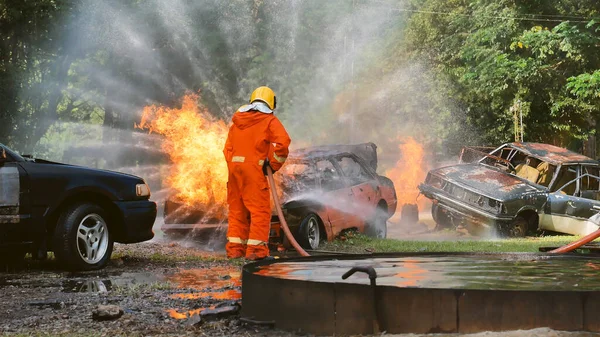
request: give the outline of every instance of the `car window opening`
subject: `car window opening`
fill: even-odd
[[[338,189],[345,187],[342,179],[337,170],[331,161],[327,160],[321,160],[316,163],[318,173],[320,180],[320,184],[321,188],[325,191],[330,191]]]
[[[373,179],[370,176],[362,167],[356,160],[351,157],[343,156],[345,157],[338,158],[337,160],[340,167],[344,176],[348,178],[352,185],[356,185],[367,181]]]
[[[513,148],[505,147],[495,150],[485,156],[480,163],[502,169],[505,172],[527,180],[531,182],[548,188],[556,171],[556,166]]]

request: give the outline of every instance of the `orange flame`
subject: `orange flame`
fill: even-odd
[[[226,208],[226,185],[228,177],[227,165],[222,152],[227,136],[228,128],[224,121],[215,119],[206,108],[198,105],[198,94],[188,94],[182,98],[182,105],[180,109],[154,105],[144,107],[141,122],[137,127],[164,135],[166,139],[162,144],[162,150],[168,154],[174,166],[166,179],[166,183],[177,191],[176,199],[194,208],[207,211],[207,207],[215,207],[223,213]]]
[[[400,138],[399,148],[401,156],[397,162],[395,167],[386,171],[386,176],[390,178],[394,183],[398,201],[398,211],[404,204],[417,204],[417,198],[419,194],[418,185],[424,181],[429,170],[429,166],[425,160],[425,152],[423,146],[412,137]],[[419,209],[423,209],[425,198],[419,198]]]

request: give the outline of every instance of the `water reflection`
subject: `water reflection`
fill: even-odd
[[[201,290],[208,289],[218,289],[226,287],[241,287],[241,271],[239,267],[225,266],[218,266],[216,267],[201,269],[193,269],[183,270],[168,277],[167,279],[179,288],[188,288]]]
[[[166,310],[168,314],[171,318],[178,319],[186,319],[191,317],[195,315],[200,315],[202,311],[206,310],[207,308],[196,308],[198,309],[180,311],[175,309],[168,309]],[[210,306],[208,309],[214,309],[217,307],[215,306]]]
[[[489,255],[436,255],[401,257],[374,258],[355,260],[331,260],[308,262],[281,262],[259,267],[254,273],[262,275],[287,279],[368,284],[369,280],[367,274],[357,273],[346,280],[341,280],[341,275],[354,266],[373,266],[378,273],[377,284],[404,287],[510,290],[510,289],[529,290],[571,290],[575,287],[587,290],[600,290],[600,264],[595,258],[574,256],[552,256],[536,254],[509,254]]]
[[[186,290],[191,289],[195,291],[188,293],[178,293],[170,295],[171,299],[190,301],[201,301],[201,303],[215,303],[215,301],[233,300],[237,300],[241,299],[241,271],[239,267],[225,266],[219,266],[203,269],[194,269],[182,270],[166,278],[179,289]],[[174,309],[168,309],[167,313],[171,318],[178,319],[186,319],[195,315],[201,314],[203,310],[210,309],[215,309],[216,305],[188,310]],[[184,303],[189,304],[189,302]]]
[[[180,293],[169,296],[174,299],[179,299],[194,300],[207,298],[211,298],[217,300],[236,300],[241,299],[241,291],[237,289],[232,289],[230,290],[207,292],[181,293]]]

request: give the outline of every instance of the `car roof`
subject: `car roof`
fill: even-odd
[[[593,159],[578,153],[559,147],[552,145],[540,143],[527,143],[516,142],[512,143],[509,143],[508,146],[518,149],[527,154],[533,157],[550,163],[556,165],[563,164],[582,163],[599,164],[599,162]]]
[[[377,147],[374,143],[370,142],[369,143],[351,144],[325,145],[308,147],[291,151],[289,158],[296,162],[301,161],[313,161],[340,155],[344,154],[347,155],[351,155],[361,160],[375,172],[377,169]]]
[[[339,151],[328,149],[322,148],[324,149],[312,148],[305,148],[307,149],[302,149],[291,151],[288,158],[292,161],[297,162],[305,162],[328,158],[339,155],[346,155],[355,156],[354,154],[344,151]]]

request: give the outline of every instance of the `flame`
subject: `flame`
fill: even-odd
[[[166,179],[166,184],[177,191],[176,200],[196,209],[208,211],[207,207],[222,213],[226,211],[226,185],[228,177],[227,165],[222,152],[227,136],[228,128],[224,121],[215,119],[206,108],[198,105],[199,94],[189,94],[183,97],[181,109],[152,105],[144,108],[140,124],[135,127],[158,133],[165,136],[166,140],[162,144],[162,150],[168,154],[174,166]]]
[[[425,152],[423,146],[411,137],[399,138],[400,143],[399,148],[401,156],[394,167],[386,171],[386,176],[390,178],[394,183],[398,201],[398,211],[404,204],[418,204],[420,210],[424,207],[426,202],[425,198],[419,198],[417,203],[417,198],[419,194],[418,185],[424,181],[429,170],[429,166],[425,159]]]

